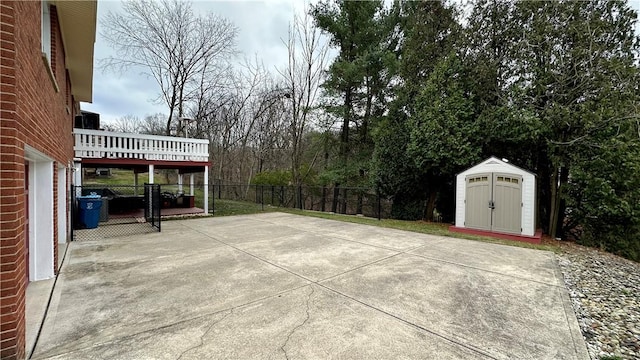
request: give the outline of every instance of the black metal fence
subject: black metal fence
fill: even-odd
[[[142,186],[103,185],[71,186],[72,200],[71,213],[72,223],[72,240],[94,240],[161,231],[161,189],[159,184],[146,184]]]
[[[247,201],[269,206],[283,207],[353,215],[360,214],[368,217],[385,218],[390,218],[391,212],[392,200],[370,189],[351,187],[319,187],[297,186],[261,185],[210,185],[210,194],[212,209],[215,214],[215,199],[226,200]]]
[[[145,184],[144,188],[145,210],[145,219],[154,229],[155,227],[159,233],[161,230],[161,189],[160,185],[149,184]]]

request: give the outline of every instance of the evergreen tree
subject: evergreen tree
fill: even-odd
[[[357,125],[359,114],[356,110],[356,105],[360,89],[371,81],[372,59],[379,48],[382,10],[382,1],[323,1],[312,7],[311,13],[316,21],[316,25],[330,36],[332,46],[338,48],[339,54],[330,67],[328,79],[323,85],[329,96],[338,98],[337,104],[326,108],[342,120],[341,132],[340,155],[342,166],[346,166],[351,150],[350,140],[351,136],[350,132],[352,125]]]
[[[440,60],[455,49],[459,28],[456,18],[455,8],[440,1],[430,2],[395,2],[394,12],[398,18],[400,37],[398,55],[398,77],[393,88],[394,99],[386,118],[377,129],[374,159],[375,178],[383,194],[393,196],[394,200],[392,212],[394,216],[408,219],[425,218],[431,221],[438,189],[442,186],[441,181],[419,167],[420,162],[414,159],[418,146],[414,144],[414,151],[409,151],[408,146],[411,142],[415,142],[418,131],[411,128],[421,123],[416,105],[418,98]]]
[[[516,101],[520,107],[527,109],[536,117],[539,124],[537,130],[542,139],[537,149],[541,167],[536,170],[542,183],[548,187],[547,203],[542,208],[548,210],[543,219],[548,220],[547,232],[553,236],[559,236],[565,212],[563,202],[566,197],[564,189],[570,178],[572,163],[590,157],[581,157],[582,145],[592,142],[596,129],[605,128],[630,115],[629,110],[637,101],[637,64],[638,42],[635,35],[636,14],[624,0],[604,1],[582,2],[567,1],[547,2],[522,2],[517,4],[516,11],[523,26],[523,33],[517,45],[518,51],[514,59],[514,65],[519,76],[515,86],[521,90]]]
[[[433,71],[416,100],[416,114],[408,120],[410,139],[407,149],[408,156],[413,162],[417,173],[426,181],[422,184],[428,195],[425,210],[425,219],[431,220],[438,193],[445,191],[450,192],[454,190],[451,186],[456,174],[480,159],[481,151],[479,133],[479,124],[476,120],[471,94],[466,90],[466,79],[463,64],[453,51],[437,63]]]

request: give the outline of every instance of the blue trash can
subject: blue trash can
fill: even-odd
[[[77,198],[80,211],[79,210],[80,222],[83,224],[85,228],[90,229],[97,228],[99,223],[100,215],[100,211],[102,204],[102,200],[100,196],[96,194],[92,194],[85,196],[78,196]]]

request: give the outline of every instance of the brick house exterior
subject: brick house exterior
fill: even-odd
[[[26,356],[25,331],[25,308],[26,290],[29,282],[51,278],[57,273],[58,244],[68,241],[68,189],[72,178],[73,160],[73,118],[80,110],[79,101],[91,101],[92,91],[93,52],[97,6],[96,1],[14,1],[0,0],[0,359],[21,359]]]

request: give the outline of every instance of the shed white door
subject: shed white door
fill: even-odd
[[[465,226],[465,227],[483,230],[521,234],[521,218],[522,204],[521,200],[522,188],[522,179],[520,175],[500,173],[485,173],[466,176]]]

